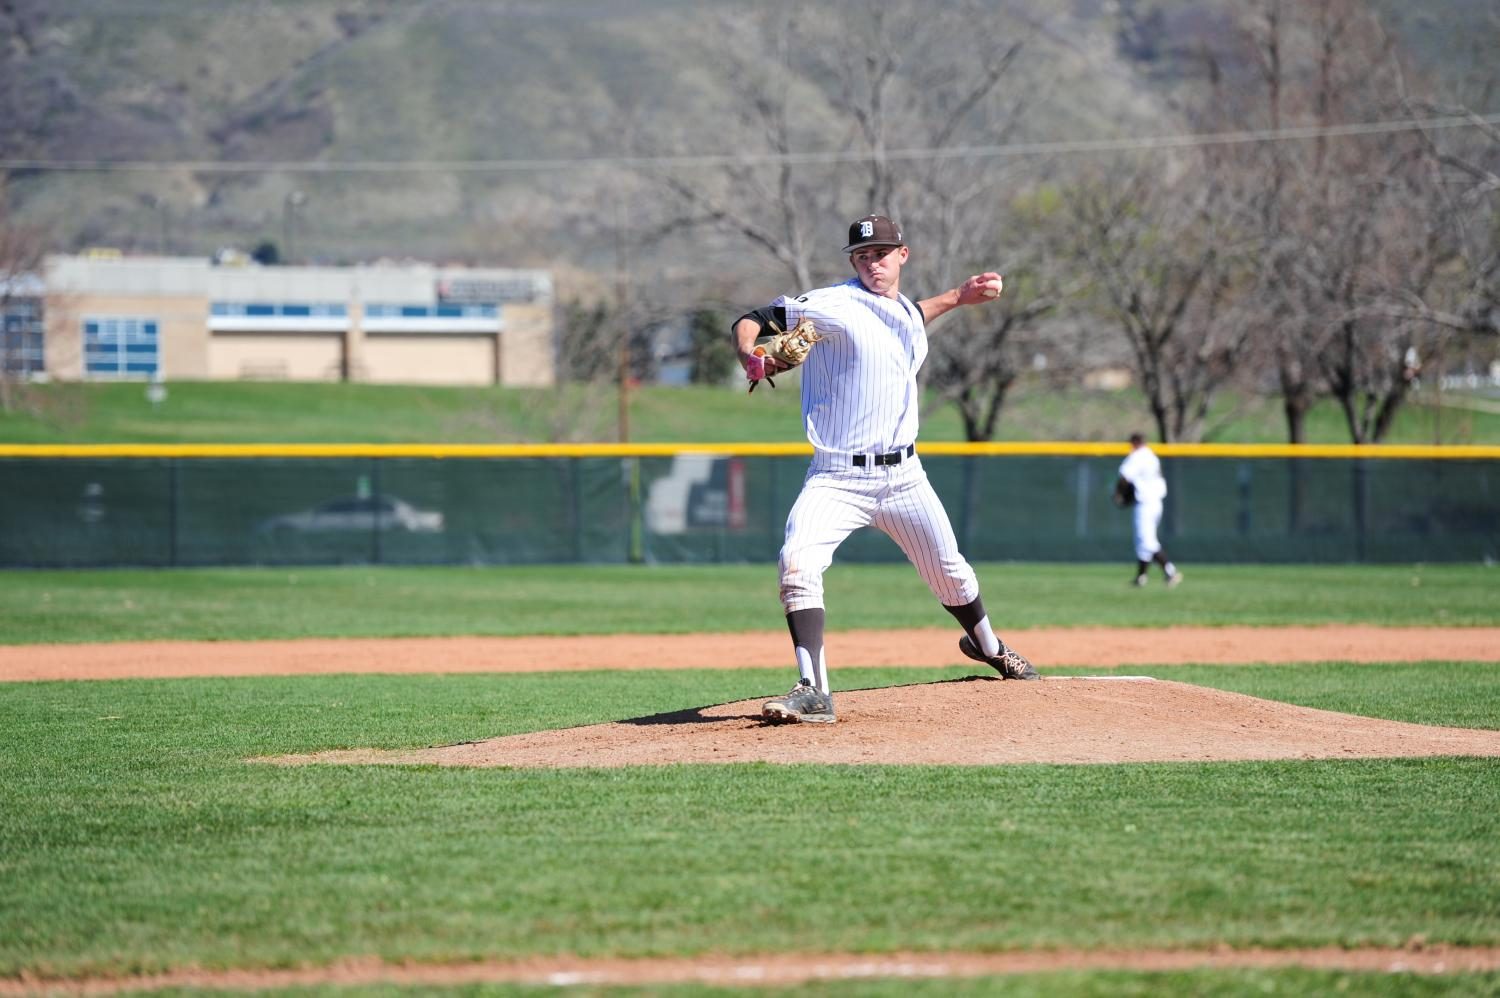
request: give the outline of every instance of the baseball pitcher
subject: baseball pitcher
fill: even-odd
[[[926,476],[917,451],[919,400],[917,376],[928,352],[926,324],[956,307],[979,305],[996,299],[1004,287],[1000,273],[983,272],[940,294],[914,302],[900,292],[901,269],[911,254],[899,226],[887,216],[867,215],[851,224],[845,248],[855,276],[840,284],[782,297],[737,319],[732,328],[736,351],[751,386],[791,368],[801,366],[801,409],[806,434],[815,451],[804,484],[788,515],[779,561],[780,591],[800,679],[788,694],[763,704],[763,718],[770,723],[802,722],[831,723],[836,720],[824,649],[825,614],[823,576],[840,544],[856,529],[871,525],[889,534],[909,559],[937,599],[965,630],[958,644],[965,656],[993,667],[1004,679],[1040,679],[1030,662],[998,638],[984,609],[976,574],[959,550],[949,518]]]

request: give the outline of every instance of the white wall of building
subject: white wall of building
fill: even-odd
[[[423,263],[375,263],[344,267],[305,267],[220,264],[199,258],[51,256],[46,263],[48,375],[63,379],[114,377],[97,363],[99,330],[127,324],[159,339],[157,377],[189,379],[284,378],[290,380],[344,380],[388,383],[550,385],[556,382],[553,287],[550,272],[524,269],[447,267]]]

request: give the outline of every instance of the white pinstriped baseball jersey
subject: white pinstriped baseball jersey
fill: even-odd
[[[802,414],[807,437],[817,451],[836,454],[891,453],[916,442],[919,417],[917,374],[927,356],[928,344],[921,310],[903,294],[891,299],[870,293],[856,277],[841,284],[817,289],[800,296],[781,296],[772,305],[786,308],[789,329],[804,317],[810,318],[823,337],[802,366]]]

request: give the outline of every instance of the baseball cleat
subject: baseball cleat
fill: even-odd
[[[814,688],[808,681],[803,679],[785,695],[766,702],[762,709],[762,719],[771,724],[796,723],[834,723],[836,719],[831,697]]]
[[[999,653],[991,657],[984,656],[974,645],[968,636],[964,635],[959,640],[959,646],[962,653],[970,659],[987,664],[996,670],[1004,679],[1019,680],[1037,680],[1041,678],[1028,660],[1001,641]]]
[[[1166,585],[1169,589],[1175,587],[1181,583],[1184,574],[1179,570],[1166,579]]]
[[[1148,577],[1143,574],[1137,576],[1133,579],[1132,584],[1135,587],[1145,587],[1148,583]]]

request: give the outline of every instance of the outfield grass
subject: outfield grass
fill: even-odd
[[[621,438],[619,397],[612,385],[565,385],[550,389],[521,389],[236,382],[172,382],[164,403],[150,404],[141,383],[65,383],[23,386],[21,403],[0,414],[0,443],[457,443],[614,442]],[[750,397],[734,386],[640,387],[630,392],[625,436],[636,443],[803,441],[797,380],[793,376],[781,388]],[[1009,396],[994,438],[1001,441],[1120,440],[1132,429],[1155,430],[1140,393],[1067,390],[1023,376]],[[1387,442],[1395,444],[1500,444],[1500,412],[1462,406],[1464,396],[1450,392],[1450,405],[1439,406],[1436,399],[1415,399],[1401,409]],[[1212,406],[1204,441],[1222,443],[1285,443],[1287,436],[1278,400],[1225,395]],[[956,409],[930,396],[923,408],[923,441],[961,441],[965,435]],[[1345,444],[1351,441],[1338,406],[1325,401],[1312,409],[1306,430],[1308,443]]]
[[[551,634],[780,630],[784,627],[773,565],[661,565],[657,566],[375,567],[0,572],[0,644],[166,639]],[[1083,626],[1262,625],[1365,623],[1388,625],[1468,626],[1500,624],[1500,569],[1478,565],[1335,566],[1191,565],[1179,590],[1129,588],[1130,565],[992,563],[977,565],[988,610],[1000,629]],[[836,565],[826,576],[829,629],[947,626],[952,622],[905,563]]]

